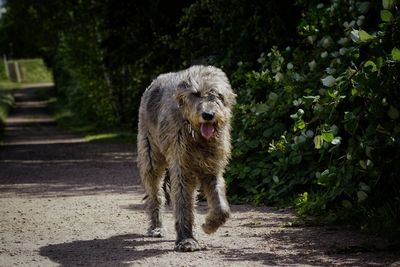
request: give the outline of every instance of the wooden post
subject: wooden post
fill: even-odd
[[[14,60],[14,66],[16,75],[17,83],[21,83],[21,75],[18,61],[16,60]]]
[[[7,78],[10,80],[10,75],[8,65],[7,58],[5,54],[3,56],[4,66]]]

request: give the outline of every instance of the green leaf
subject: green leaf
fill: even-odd
[[[391,9],[393,7],[395,0],[383,0],[382,2],[382,6],[383,4],[384,9]]]
[[[301,130],[305,128],[306,126],[305,122],[304,121],[300,119],[301,120],[297,120],[295,124],[294,130],[296,131],[297,130]]]
[[[331,178],[332,178],[332,173],[331,175],[329,169],[327,169],[323,171],[317,179],[317,184],[323,186],[329,186]]]
[[[298,165],[302,160],[302,156],[298,154],[296,155],[294,155],[291,159],[292,166],[293,165]]]
[[[248,141],[248,146],[251,148],[257,148],[259,144],[259,140],[253,140],[249,142]]]
[[[386,22],[390,22],[391,21],[393,17],[392,13],[388,10],[381,10],[380,14],[382,21]]]
[[[328,90],[327,92],[328,96],[330,96],[332,98],[336,98],[336,97],[338,93],[338,91],[336,90]]]
[[[253,170],[251,173],[251,176],[254,176],[252,177],[257,176],[261,173],[261,170],[258,168],[256,168],[254,169]]]
[[[399,49],[395,47],[394,49],[393,47],[391,54],[393,59],[397,61],[400,61],[400,49]]]
[[[336,137],[330,142],[334,145],[340,145],[341,143],[341,137]]]
[[[274,175],[273,177],[273,181],[276,183],[279,183],[279,179],[278,176]]]
[[[365,192],[369,192],[371,188],[366,184],[362,182],[360,182],[360,189]]]
[[[321,96],[303,96],[303,99],[307,101],[314,102],[318,101],[320,97]]]
[[[321,176],[325,176],[329,175],[330,172],[329,169],[325,169],[321,174]]]
[[[367,165],[365,161],[364,160],[360,160],[359,163],[362,169],[366,170],[367,169]]]
[[[376,72],[377,70],[376,64],[372,61],[370,60],[369,59],[366,63],[365,61],[364,68],[366,68],[370,67],[372,72]]]
[[[373,40],[375,37],[371,35],[365,31],[364,30],[360,30],[359,33],[359,37],[361,42],[367,42]]]
[[[275,93],[273,92],[271,92],[268,97],[269,97],[270,100],[274,102],[277,101],[278,97],[279,96]]]
[[[256,104],[255,109],[256,113],[264,113],[268,111],[269,109],[268,105],[267,105],[263,103],[259,103],[261,104]]]
[[[399,118],[399,112],[395,107],[391,105],[389,108],[388,112],[388,116],[392,119],[395,120]]]
[[[314,137],[314,144],[316,149],[320,149],[322,145],[323,141],[322,136],[320,135],[318,135]]]
[[[327,87],[333,87],[335,85],[336,81],[336,79],[331,75],[330,75],[322,79],[321,80],[322,84]]]
[[[360,39],[359,32],[358,30],[353,29],[350,34],[350,36],[353,42],[354,42],[358,43]]]
[[[265,137],[268,137],[272,135],[273,132],[271,128],[267,128],[263,133],[264,138]]]
[[[330,142],[334,139],[334,135],[333,135],[332,131],[326,131],[322,132],[322,138],[325,142],[329,143]]]
[[[347,209],[351,209],[352,207],[352,205],[350,201],[348,200],[343,200],[341,203],[343,207]]]
[[[355,116],[353,112],[346,111],[345,113],[344,120],[344,127],[346,131],[350,133],[354,133],[355,131],[358,127],[358,120],[356,116]]]
[[[373,147],[369,146],[367,146],[365,150],[366,155],[371,158],[372,158],[372,151],[375,149]]]
[[[357,3],[356,3],[358,11],[363,14],[367,12],[369,8],[370,4],[370,2],[368,1],[357,1]]]
[[[358,202],[361,202],[365,200],[366,198],[367,200],[368,194],[366,192],[362,191],[359,191],[357,192]]]

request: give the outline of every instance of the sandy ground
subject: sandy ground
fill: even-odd
[[[136,154],[134,145],[101,143],[89,143],[80,137],[58,128],[46,111],[47,102],[36,98],[36,91],[52,89],[48,85],[25,86],[16,93],[17,104],[8,121],[0,153],[0,266],[218,266],[395,266],[400,266],[400,256],[398,251],[388,250],[384,241],[345,229],[337,227],[289,226],[296,217],[290,211],[264,207],[255,207],[244,205],[233,205],[231,219],[213,235],[208,236],[200,230],[196,231],[199,242],[208,246],[208,250],[189,253],[178,253],[173,250],[175,236],[171,209],[166,208],[164,218],[167,235],[163,238],[150,238],[143,235],[148,225],[143,209],[143,192],[135,164]],[[204,219],[206,208],[204,203],[199,203],[196,218],[198,227]]]

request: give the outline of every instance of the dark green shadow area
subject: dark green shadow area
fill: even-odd
[[[127,130],[122,128],[114,128],[116,127],[108,128],[100,127],[94,123],[84,119],[80,116],[74,112],[64,107],[57,102],[57,98],[52,95],[49,99],[49,109],[51,113],[56,120],[58,125],[67,130],[80,135],[83,135],[86,140],[90,142],[124,143],[129,144],[136,143],[136,133]]]

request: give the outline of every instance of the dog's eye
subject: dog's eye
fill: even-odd
[[[196,97],[201,97],[201,96],[200,92],[193,92],[192,95]]]
[[[219,93],[218,96],[218,97],[221,101],[224,105],[225,103],[225,99],[223,95]]]

